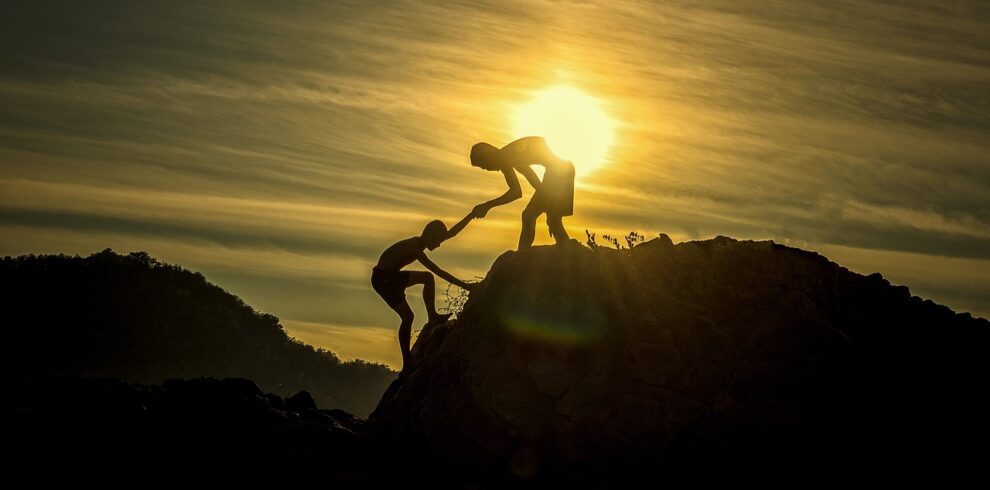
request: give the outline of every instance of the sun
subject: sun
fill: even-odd
[[[577,176],[588,174],[605,163],[608,150],[612,143],[612,121],[602,109],[599,100],[575,88],[568,86],[554,86],[536,92],[530,101],[518,107],[515,116],[515,132],[517,137],[530,136],[541,136],[545,138],[550,149],[561,158],[573,161]]]

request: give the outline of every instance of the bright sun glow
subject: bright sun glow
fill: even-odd
[[[515,130],[517,137],[530,136],[541,136],[545,138],[550,149],[561,158],[573,161],[577,176],[587,174],[605,163],[606,154],[612,142],[612,122],[600,107],[600,101],[574,88],[566,86],[556,86],[537,92],[529,102],[519,107],[516,113]]]

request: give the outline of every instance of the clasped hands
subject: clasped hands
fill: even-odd
[[[484,218],[491,207],[484,203],[476,205],[472,210],[470,215],[475,218]]]

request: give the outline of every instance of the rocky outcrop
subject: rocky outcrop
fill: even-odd
[[[308,391],[284,398],[261,390],[253,381],[241,378],[171,379],[160,385],[140,385],[107,378],[14,378],[6,383],[5,441],[15,449],[11,468],[125,468],[148,476],[163,471],[240,475],[287,470],[340,487],[379,488],[399,485],[464,488],[577,486],[615,489],[643,483],[698,482],[702,480],[794,477],[801,483],[866,474],[887,478],[898,475],[981,476],[989,432],[984,384],[990,371],[990,323],[910,295],[908,288],[892,285],[878,274],[857,275],[819,255],[769,242],[738,241],[725,238],[676,244],[664,236],[626,250],[584,247],[575,243],[502,254],[454,321],[422,330],[413,349],[414,363],[391,384],[367,422],[339,410],[321,410]]]
[[[468,481],[609,483],[649,475],[750,474],[876,472],[911,464],[960,466],[976,459],[963,448],[966,440],[988,434],[981,386],[989,373],[990,323],[912,296],[906,287],[892,285],[878,274],[865,276],[848,271],[819,255],[769,242],[738,241],[723,237],[675,245],[665,235],[629,250],[589,249],[573,243],[502,254],[455,321],[422,331],[413,349],[415,364],[392,383],[369,422],[412,452],[425,454],[438,473],[457,471]]]
[[[307,476],[319,476],[322,481],[350,486],[365,482],[372,457],[364,438],[366,422],[342,411],[317,409],[312,398],[305,390],[287,399],[261,390],[253,381],[241,378],[215,378],[169,379],[161,385],[130,384],[116,378],[83,378],[70,376],[35,380],[26,384],[8,385],[4,410],[7,427],[4,438],[8,448],[7,464],[15,473],[54,470],[64,474],[76,469],[88,474],[113,469],[106,477],[115,478],[135,472],[148,476],[165,471],[172,476],[204,473],[241,478],[253,472],[293,470]]]

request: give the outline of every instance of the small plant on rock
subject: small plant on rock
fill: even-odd
[[[646,236],[635,231],[632,231],[621,238],[626,243],[623,246],[620,238],[612,235],[602,235],[601,237],[606,243],[610,243],[615,250],[627,250],[633,248],[646,240]],[[599,245],[596,239],[596,234],[586,229],[587,240],[586,245],[593,250],[604,247]]]
[[[469,292],[452,284],[448,284],[444,291],[444,301],[441,309],[452,314],[451,319],[456,319],[459,315],[467,301],[469,297]],[[485,278],[478,276],[474,276],[479,282]]]

